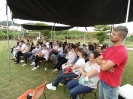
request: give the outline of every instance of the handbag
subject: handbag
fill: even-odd
[[[53,54],[55,55],[59,55],[57,54],[59,53],[54,51]]]

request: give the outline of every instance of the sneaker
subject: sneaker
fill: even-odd
[[[39,68],[39,66],[36,67]]]
[[[24,63],[22,66],[26,66],[27,64]]]
[[[24,61],[25,60],[21,60],[20,63],[23,63]]]
[[[54,70],[51,71],[53,72],[58,72],[58,69],[54,69]]]
[[[47,86],[46,85],[47,89],[52,90],[56,90],[56,87],[51,85],[52,86]]]
[[[35,65],[35,62],[33,62],[29,65]]]
[[[36,67],[35,67],[31,70],[36,70],[38,68]]]
[[[65,84],[59,83],[59,86],[63,86]]]
[[[52,83],[48,84],[47,83],[46,88],[48,86],[52,86]]]
[[[77,94],[77,98],[75,99],[80,99],[78,95]]]

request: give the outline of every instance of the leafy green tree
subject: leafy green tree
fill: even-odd
[[[132,35],[128,37],[126,37],[126,41],[128,41],[133,42],[133,35]]]
[[[15,36],[15,39],[18,35],[18,32],[16,31],[10,30],[8,31],[9,33],[9,39],[13,39]],[[2,29],[1,31],[0,29],[0,37],[1,41],[2,39],[6,39],[7,35],[7,30],[6,29]]]
[[[97,25],[95,26],[94,27],[94,32],[95,30],[97,40],[99,40],[99,43],[103,43],[106,38],[109,38],[107,34],[108,34],[110,30],[110,26],[106,25]]]
[[[6,36],[6,34],[4,32],[0,31],[0,38],[1,40],[5,38]]]

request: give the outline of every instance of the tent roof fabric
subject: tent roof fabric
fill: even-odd
[[[64,26],[66,27],[60,26],[40,26],[30,25],[22,24],[22,26],[24,29],[31,30],[50,30],[54,31],[55,28],[55,32],[56,31],[66,30],[72,28],[71,26]]]
[[[126,15],[127,11],[128,0],[6,0],[9,7],[12,12],[12,18],[16,18],[28,20],[42,21],[59,23],[74,26],[90,26],[106,24],[113,24],[124,23],[126,19]],[[130,22],[133,21],[133,0],[131,0],[129,13],[129,17],[128,21]]]

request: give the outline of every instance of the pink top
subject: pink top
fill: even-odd
[[[74,52],[69,51],[66,57],[68,59],[67,64],[73,64],[77,57],[77,54]]]

